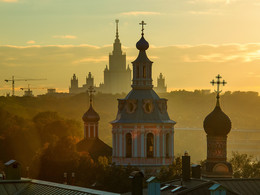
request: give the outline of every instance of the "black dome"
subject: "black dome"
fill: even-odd
[[[223,112],[218,104],[218,102],[214,110],[205,118],[203,126],[204,126],[204,129],[207,134],[207,135],[220,136],[225,136],[230,132],[231,128],[231,121],[229,117]]]
[[[100,117],[97,112],[93,109],[92,105],[90,105],[90,107],[86,113],[82,116],[83,121],[86,122],[98,122],[100,119]]]
[[[149,47],[149,43],[145,40],[143,36],[142,36],[140,40],[136,43],[136,48],[139,50],[143,50],[143,51],[148,49]]]

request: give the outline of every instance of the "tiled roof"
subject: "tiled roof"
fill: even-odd
[[[66,195],[114,195],[118,195],[120,194],[108,192],[96,190],[80,187],[61,184],[56,183],[37,180],[19,180],[14,181],[10,180],[3,180],[1,181],[0,182],[0,194],[3,195],[34,195],[61,195],[59,194]]]

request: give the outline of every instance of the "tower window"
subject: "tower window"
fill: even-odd
[[[132,137],[131,133],[127,133],[126,136],[126,156],[127,158],[131,158],[132,156]]]
[[[143,78],[146,78],[146,66],[143,66]]]
[[[146,148],[147,152],[147,158],[153,158],[154,156],[154,135],[152,133],[148,133],[147,136],[147,150]]]
[[[139,78],[139,65],[137,65],[136,68],[136,78]]]
[[[94,138],[94,126],[90,126],[90,138]]]
[[[170,136],[168,132],[166,135],[165,147],[166,151],[166,155],[167,159],[169,156],[169,152],[170,146],[169,148],[170,144],[169,146],[170,137],[169,139]]]

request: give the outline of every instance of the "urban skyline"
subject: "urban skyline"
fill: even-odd
[[[103,83],[103,71],[108,62],[108,55],[112,50],[112,46],[115,36],[115,28],[114,19],[119,18],[119,37],[123,45],[123,51],[126,52],[127,64],[132,69],[131,63],[137,54],[135,46],[135,35],[139,33],[136,24],[142,20],[147,21],[147,40],[152,43],[149,50],[149,56],[154,63],[153,84],[156,85],[156,79],[161,72],[165,75],[168,91],[183,89],[187,90],[202,89],[208,89],[207,81],[215,75],[221,74],[230,81],[226,91],[260,91],[260,81],[259,56],[260,52],[258,18],[260,6],[258,1],[254,0],[246,1],[205,0],[183,1],[167,1],[161,2],[154,0],[151,4],[144,1],[138,4],[138,8],[125,2],[114,1],[113,6],[108,6],[109,1],[95,2],[85,1],[69,2],[52,0],[48,1],[15,0],[1,0],[0,5],[0,16],[5,19],[1,21],[3,29],[0,33],[1,74],[0,91],[1,95],[11,92],[11,85],[3,81],[14,76],[18,78],[45,78],[49,80],[31,83],[25,82],[17,83],[16,90],[18,95],[22,95],[21,87],[25,88],[29,84],[33,87],[57,88],[59,92],[68,92],[70,78],[75,73],[79,78],[79,85],[83,84],[89,71],[95,76],[95,83]],[[45,93],[45,91],[34,92],[37,93]],[[62,74],[57,74],[62,69]]]

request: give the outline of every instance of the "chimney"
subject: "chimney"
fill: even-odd
[[[190,180],[190,156],[189,156],[187,151],[186,150],[183,157],[182,155],[182,177],[183,181],[187,181]]]
[[[200,179],[201,177],[201,166],[196,164],[193,164],[192,167],[192,178]]]
[[[6,178],[4,179],[9,180],[20,180],[21,178],[21,170],[20,170],[21,168],[20,163],[19,163],[15,160],[11,160],[9,161],[4,164],[5,166],[5,172]]]
[[[140,171],[134,171],[130,174],[129,178],[132,179],[132,195],[143,195],[143,180],[144,176],[142,172]]]
[[[68,184],[68,181],[67,174],[68,173],[64,172],[64,184]]]
[[[148,184],[148,195],[160,195],[160,181],[155,177],[153,176],[151,177],[147,180],[146,181]]]
[[[75,183],[75,174],[76,173],[72,172],[71,185],[74,185]]]
[[[26,177],[29,178],[29,169],[30,169],[28,165],[26,168]]]

